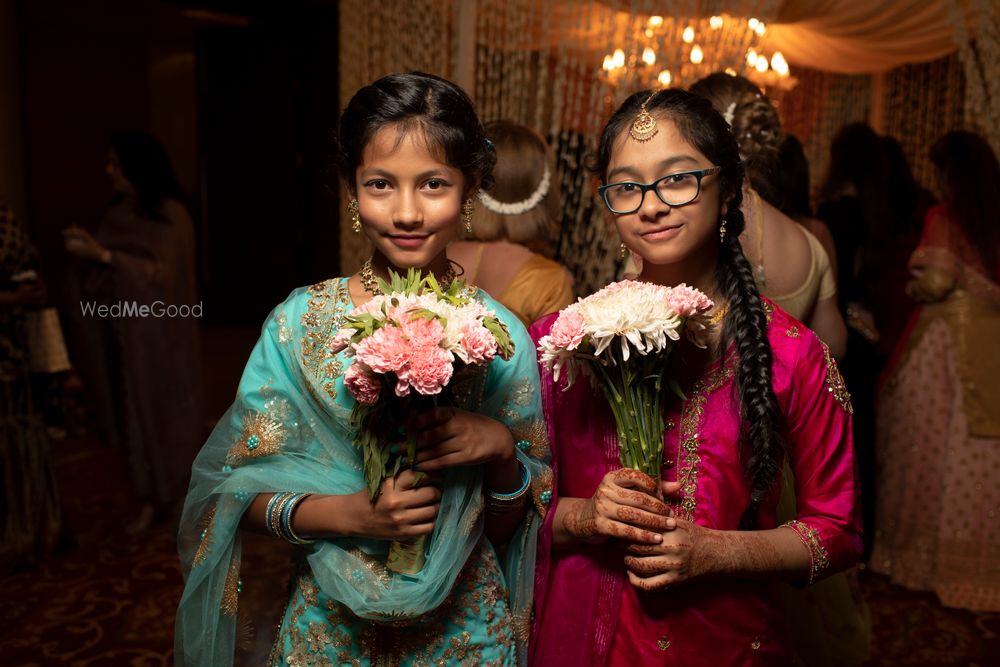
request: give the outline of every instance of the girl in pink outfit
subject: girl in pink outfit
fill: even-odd
[[[672,354],[670,376],[681,385],[685,399],[666,396],[664,461],[660,480],[621,468],[613,418],[604,398],[582,380],[569,387],[543,372],[542,390],[553,456],[553,489],[540,540],[531,658],[534,665],[770,665],[790,662],[777,581],[808,583],[855,564],[862,546],[858,506],[859,492],[851,440],[849,395],[827,349],[810,330],[759,295],[738,238],[745,224],[740,209],[743,172],[737,144],[723,118],[702,98],[680,90],[634,93],[610,119],[602,135],[596,168],[604,184],[599,190],[626,248],[643,259],[640,279],[666,285],[689,284],[708,294],[715,303],[713,341],[703,350],[682,339]],[[777,527],[775,517],[782,463],[786,455],[796,476],[797,519]],[[536,340],[549,332],[556,316],[547,316],[531,328]]]

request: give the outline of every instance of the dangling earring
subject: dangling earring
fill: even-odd
[[[724,242],[726,231],[726,220],[723,216],[721,225],[719,231],[720,242]]]
[[[352,231],[358,235],[362,230],[359,212],[359,205],[357,199],[353,199],[349,202],[348,209],[351,214],[352,226]]]
[[[628,252],[628,248],[625,243],[621,243],[620,246],[620,260],[625,260]]]
[[[464,230],[467,235],[471,235],[473,231],[472,226],[472,219],[474,212],[474,205],[473,200],[471,197],[465,201],[462,209],[462,213],[464,225]]]

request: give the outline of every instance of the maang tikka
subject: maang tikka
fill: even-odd
[[[633,122],[629,131],[633,139],[638,142],[644,142],[648,141],[656,135],[658,131],[656,119],[648,112],[646,106],[656,93],[655,91],[640,105],[640,110]]]

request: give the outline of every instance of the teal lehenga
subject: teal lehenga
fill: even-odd
[[[495,359],[487,368],[457,373],[449,389],[458,406],[493,417],[508,426],[518,444],[517,456],[530,472],[533,501],[522,524],[509,543],[498,550],[485,538],[481,466],[445,470],[440,513],[428,546],[425,569],[414,575],[399,575],[384,569],[388,541],[369,539],[331,539],[296,548],[292,588],[269,663],[273,665],[522,665],[530,620],[536,538],[551,492],[549,454],[541,411],[535,348],[518,318],[480,290],[476,295],[508,325],[517,349],[510,361]],[[181,524],[179,545],[186,581],[176,623],[176,659],[179,665],[232,665],[240,602],[240,519],[256,494],[288,491],[348,495],[366,489],[359,452],[353,445],[349,416],[354,400],[343,384],[343,372],[351,360],[329,352],[332,339],[352,306],[345,277],[298,289],[271,313],[243,374],[237,398],[197,457]]]

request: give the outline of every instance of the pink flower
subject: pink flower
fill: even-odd
[[[463,322],[461,329],[462,336],[459,345],[458,355],[466,364],[479,364],[489,362],[495,357],[497,350],[496,338],[486,329],[479,320]]]
[[[377,330],[370,336],[357,343],[355,347],[355,353],[357,360],[369,367],[375,373],[400,372],[408,362],[410,349],[410,345],[399,328],[392,326],[383,326]]]
[[[399,383],[396,389],[397,395],[403,396],[409,393],[410,386],[419,393],[425,395],[434,395],[440,393],[442,389],[452,378],[454,357],[452,353],[436,345],[429,345],[412,350],[408,366],[399,376]]]
[[[698,290],[682,283],[670,289],[669,293],[667,297],[668,306],[681,317],[688,318],[702,312],[710,309],[714,304],[705,294]]]
[[[584,327],[586,322],[583,314],[575,309],[566,309],[559,315],[549,334],[551,346],[565,350],[575,350],[582,341],[585,334]]]
[[[402,317],[400,322],[401,326],[400,331],[410,347],[440,346],[445,337],[445,329],[437,319],[428,319],[421,317],[416,317],[411,314],[407,314]]]
[[[344,384],[359,403],[366,405],[374,405],[378,400],[381,388],[381,382],[361,363],[356,361],[347,368],[344,374]]]

